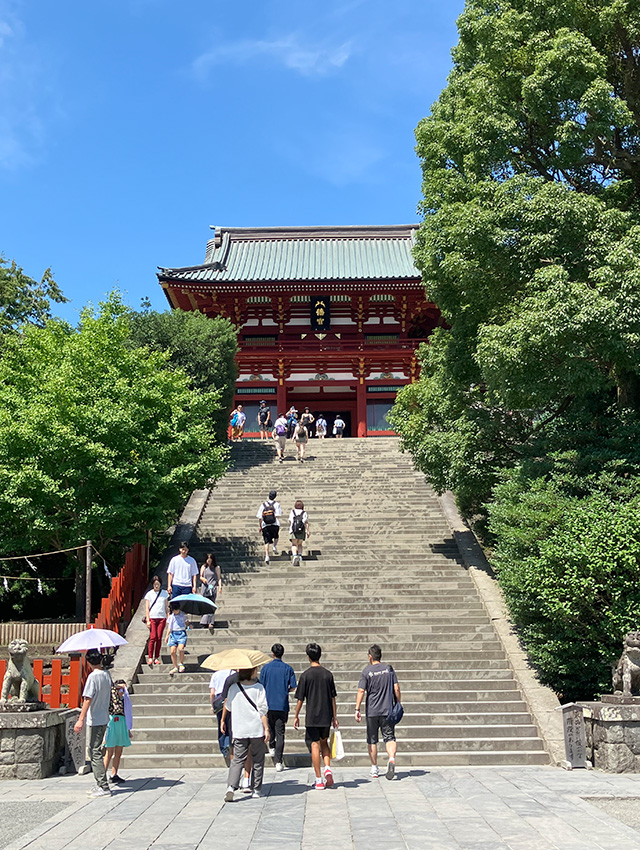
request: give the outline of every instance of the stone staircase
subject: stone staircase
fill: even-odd
[[[433,492],[399,449],[395,437],[360,440],[311,440],[306,463],[295,462],[293,447],[283,465],[276,462],[272,445],[253,440],[233,445],[231,469],[212,492],[191,545],[199,564],[207,550],[214,551],[222,567],[225,584],[213,637],[204,628],[190,631],[186,672],[169,679],[169,654],[163,654],[163,667],[141,669],[133,691],[135,743],[125,753],[125,767],[155,769],[223,766],[208,697],[209,674],[197,666],[209,653],[234,645],[259,648],[267,652],[276,640],[285,645],[285,659],[299,674],[307,665],[303,647],[312,639],[323,646],[322,662],[335,674],[338,714],[347,755],[341,765],[368,765],[364,724],[355,723],[353,712],[359,673],[367,662],[367,647],[375,642],[383,648],[383,660],[393,664],[401,684],[405,717],[397,728],[399,763],[426,766],[467,765],[546,764],[549,760],[473,582],[461,564],[458,550]],[[259,504],[275,486],[286,519],[295,499],[302,498],[311,518],[311,550],[301,567],[294,567],[284,554],[265,565],[255,517]],[[284,763],[295,764],[308,757],[301,732],[294,732],[290,717]],[[280,541],[289,553],[285,522]]]

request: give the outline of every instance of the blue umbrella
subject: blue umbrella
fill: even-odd
[[[176,602],[180,604],[181,609],[184,613],[200,615],[211,614],[219,607],[214,602],[199,594],[190,593],[171,598],[170,602]]]

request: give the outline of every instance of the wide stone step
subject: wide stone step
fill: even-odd
[[[506,669],[503,671],[497,670],[465,671],[464,679],[459,671],[440,670],[435,671],[414,670],[401,675],[401,687],[409,687],[418,683],[427,687],[439,685],[443,687],[452,687],[458,690],[470,690],[476,688],[500,690],[516,686],[511,670]],[[138,675],[138,680],[134,686],[137,693],[140,687],[159,687],[167,685],[174,680],[163,666],[149,668],[145,665]],[[212,672],[202,669],[180,674],[180,681],[208,687]],[[336,670],[334,677],[337,687],[348,684],[350,686],[359,679],[359,673],[352,674]],[[304,667],[294,668],[298,677]]]
[[[398,773],[409,767],[455,767],[478,766],[539,765],[548,764],[549,758],[547,753],[542,750],[515,751],[499,751],[483,750],[472,752],[451,750],[434,752],[414,752],[398,755]],[[169,758],[164,754],[128,755],[126,749],[121,762],[121,770],[134,769],[146,770],[152,773],[164,769],[186,770],[219,768],[227,770],[222,755],[174,755]],[[370,766],[370,761],[366,751],[364,753],[345,756],[338,764],[334,763],[334,774],[338,787],[341,781],[339,771],[340,767],[361,767],[365,777]],[[285,753],[284,761],[291,766],[310,766],[310,755],[303,753],[296,757]],[[271,778],[273,768],[269,768],[265,775],[265,783],[269,782]]]

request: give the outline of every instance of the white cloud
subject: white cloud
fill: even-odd
[[[305,43],[297,34],[293,33],[282,37],[270,40],[266,39],[244,39],[217,45],[197,58],[193,63],[193,69],[198,76],[205,77],[212,66],[224,64],[242,65],[264,58],[271,59],[305,76],[324,75],[340,68],[346,63],[352,52],[352,46],[350,40],[334,45]]]
[[[0,116],[0,168],[10,170],[26,165],[34,161],[39,153],[43,142],[44,132],[37,105],[44,92],[42,81],[43,71],[40,59],[29,45],[14,3],[0,1]]]

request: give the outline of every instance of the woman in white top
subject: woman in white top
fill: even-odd
[[[289,516],[289,528],[292,547],[291,551],[293,560],[291,565],[296,566],[302,565],[302,556],[304,540],[310,538],[308,515],[304,508],[304,504],[302,500],[297,500]]]
[[[148,648],[148,664],[151,668],[154,664],[161,665],[160,654],[162,640],[162,635],[165,627],[168,614],[168,601],[169,595],[167,591],[163,589],[160,577],[155,575],[152,581],[152,589],[145,595],[146,609],[145,621],[150,633]]]
[[[253,765],[253,779],[252,796],[257,797],[261,796],[266,748],[269,738],[267,715],[268,708],[265,689],[256,679],[257,668],[238,670],[238,683],[230,685],[222,714],[221,731],[225,733],[229,711],[232,715],[233,727],[233,756],[229,770],[227,791],[225,795],[225,802],[232,802],[235,790],[239,787],[242,771],[249,752],[251,753]]]

